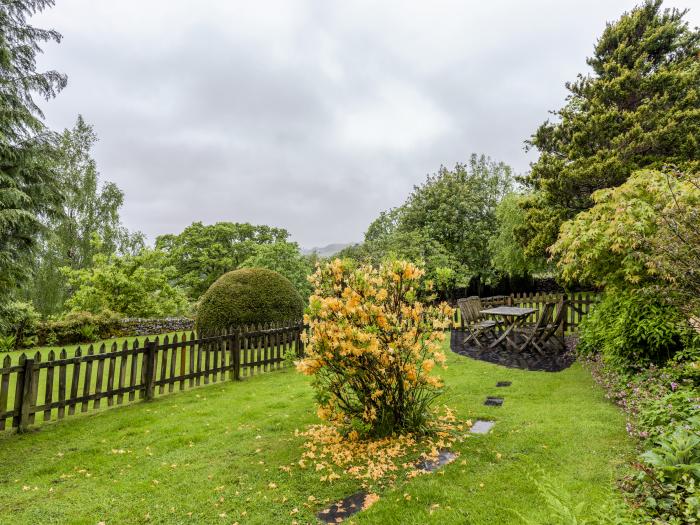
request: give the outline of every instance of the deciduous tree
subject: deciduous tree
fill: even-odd
[[[237,269],[248,258],[255,255],[257,245],[286,241],[289,235],[286,230],[263,225],[254,225],[247,223],[220,222],[212,225],[205,225],[200,222],[194,222],[179,234],[159,236],[156,241],[156,247],[165,251],[169,259],[169,263],[177,269],[177,282],[185,289],[192,300],[198,299],[218,277],[229,271]]]
[[[73,129],[65,129],[59,138],[54,167],[64,197],[61,214],[54,217],[47,217],[43,220],[46,226],[34,266],[34,275],[28,295],[43,315],[60,312],[68,292],[65,275],[59,270],[65,266],[75,269],[90,268],[96,254],[101,253],[105,255],[133,253],[143,247],[143,237],[140,233],[130,234],[120,221],[119,210],[123,203],[124,194],[114,182],[101,183],[96,165],[91,153],[97,138],[93,128],[79,116]]]

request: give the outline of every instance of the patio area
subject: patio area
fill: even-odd
[[[588,310],[594,299],[588,294],[575,294],[571,296],[564,294],[536,294],[484,297],[472,296],[457,300],[459,317],[451,334],[450,347],[453,352],[473,359],[524,370],[557,372],[568,368],[575,361],[574,352],[577,327],[582,317]]]
[[[501,345],[493,348],[485,347],[479,347],[473,344],[464,344],[468,334],[460,329],[453,329],[451,333],[450,347],[453,352],[474,359],[500,365],[505,367],[525,370],[538,371],[558,372],[566,369],[571,366],[575,359],[573,351],[576,336],[567,336],[564,339],[566,349],[553,348],[542,354],[531,349],[518,352]]]

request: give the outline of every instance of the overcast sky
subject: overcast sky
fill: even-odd
[[[535,155],[523,152],[523,141],[565,100],[564,82],[587,70],[585,60],[605,25],[637,2],[625,0],[354,1],[110,0],[58,0],[57,6],[33,19],[35,25],[55,28],[65,36],[61,45],[48,45],[39,65],[67,73],[69,86],[45,107],[48,125],[55,129],[71,127],[80,112],[101,137],[94,153],[103,179],[116,182],[127,196],[121,217],[128,228],[143,231],[152,241],[158,234],[178,232],[192,222],[240,221],[285,227],[303,247],[361,240],[366,227],[380,211],[401,204],[413,187],[441,165],[451,166],[476,152],[507,162],[518,172],[525,172]],[[700,6],[696,0],[666,1],[669,7],[696,7],[687,15],[692,26],[700,25]]]

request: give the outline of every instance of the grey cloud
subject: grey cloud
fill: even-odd
[[[380,210],[400,204],[425,174],[482,152],[512,165],[516,171],[524,172],[535,155],[523,152],[523,142],[565,97],[564,82],[585,69],[585,59],[605,24],[633,6],[635,1],[578,1],[404,2],[281,0],[264,2],[163,0],[106,2],[91,0],[65,0],[35,19],[37,25],[54,27],[65,35],[62,45],[48,47],[39,66],[67,72],[70,86],[45,108],[49,125],[57,129],[71,126],[79,112],[94,126],[101,139],[95,153],[103,178],[116,182],[127,194],[122,216],[128,228],[142,230],[150,237],[180,230],[192,221],[248,221],[286,227],[304,247],[357,240]],[[690,21],[697,24],[699,14],[691,12]]]

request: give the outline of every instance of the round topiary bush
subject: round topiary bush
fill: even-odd
[[[297,320],[302,318],[304,306],[302,298],[289,280],[277,272],[261,268],[245,268],[226,273],[213,283],[201,298],[197,313],[196,326],[200,333],[206,334],[241,325]]]

